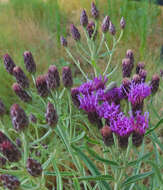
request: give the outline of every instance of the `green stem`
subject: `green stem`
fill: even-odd
[[[77,62],[67,47],[65,47],[66,51],[69,56],[74,62],[75,64],[83,75],[86,79],[87,81],[88,79],[86,75],[82,69],[81,70],[79,59]]]
[[[96,54],[98,55],[99,54],[103,43],[105,38],[105,34],[103,33],[102,32],[102,36],[99,47]]]
[[[26,162],[28,157],[28,146],[27,142],[28,142],[24,133],[23,131],[21,134],[21,138],[23,143],[24,153],[24,166],[26,166]]]
[[[87,53],[87,49],[86,51],[81,42],[77,42],[77,44],[81,49],[87,56],[90,56],[88,52]]]
[[[72,131],[73,131],[71,118],[72,116],[72,112],[71,103],[71,99],[69,91],[67,90],[68,95],[69,109],[69,118],[70,132],[70,142],[72,138]]]

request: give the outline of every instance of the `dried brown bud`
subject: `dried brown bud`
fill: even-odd
[[[126,54],[126,58],[129,58],[131,60],[132,66],[132,70],[134,66],[134,55],[132,50],[130,49],[128,50],[127,50]]]
[[[27,77],[21,68],[16,66],[17,67],[14,67],[13,71],[13,75],[14,75],[18,84],[23,88],[29,88],[29,81]]]
[[[134,74],[132,78],[132,82],[136,84],[140,84],[141,83],[141,79],[140,75]]]
[[[135,131],[134,131],[132,135],[132,142],[134,146],[138,147],[142,144],[144,137],[145,136],[141,134]]]
[[[140,74],[139,73],[140,70],[145,68],[145,66],[144,62],[138,62],[137,66],[136,67],[136,74]]]
[[[75,106],[79,107],[80,106],[80,102],[78,98],[78,96],[80,93],[78,89],[79,88],[72,88],[71,90],[71,94],[72,100]]]
[[[132,69],[133,68],[132,65],[131,60],[128,58],[126,58],[122,60],[122,72],[123,78],[128,77],[132,76],[131,75]]]
[[[48,124],[48,125],[52,127],[56,125],[58,121],[58,116],[56,111],[52,103],[48,102],[46,113],[45,115],[46,121]]]
[[[150,83],[151,89],[152,94],[155,94],[158,90],[159,86],[160,78],[158,74],[154,74],[152,77],[152,79]]]
[[[34,177],[37,177],[41,175],[42,173],[42,168],[41,164],[37,161],[31,158],[28,158],[26,167],[28,172],[30,172],[28,173]]]
[[[122,17],[120,21],[121,30],[122,29],[124,29],[126,24],[125,19],[124,21],[124,17]]]

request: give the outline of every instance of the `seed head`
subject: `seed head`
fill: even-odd
[[[102,27],[101,25],[102,32],[106,33],[109,29],[110,19],[110,17],[109,16],[105,16],[104,20],[103,18]]]
[[[91,6],[91,10],[92,16],[96,19],[98,19],[99,15],[99,11],[98,11],[96,6],[94,2],[92,2]]]
[[[81,13],[80,20],[81,25],[84,27],[86,27],[88,23],[88,19],[86,11],[83,9]]]
[[[124,29],[126,25],[126,23],[124,17],[122,17],[120,21],[121,30],[122,29]]]
[[[151,89],[152,94],[155,94],[158,90],[159,86],[160,78],[158,74],[154,74],[152,77],[152,79],[150,83]]]
[[[46,80],[48,88],[48,89],[53,90],[55,90],[58,86],[59,88],[60,82],[60,78],[58,70],[56,66],[55,65],[51,65],[48,70],[48,72],[46,76]]]
[[[79,32],[77,28],[72,24],[70,25],[70,29],[72,37],[75,41],[79,41],[81,37]]]
[[[109,28],[109,32],[114,36],[116,34],[116,30],[115,27],[111,21],[110,20]]]
[[[16,66],[17,67],[14,67],[13,71],[13,75],[14,75],[18,84],[23,88],[29,88],[29,81],[27,77],[23,71],[20,67]]]
[[[28,173],[34,177],[37,177],[41,175],[42,173],[42,168],[41,164],[37,161],[31,158],[28,158],[26,167],[28,172],[30,172]]]
[[[36,80],[36,86],[38,94],[42,97],[47,97],[49,93],[48,86],[47,88],[46,76],[45,75],[41,75],[37,77]]]
[[[10,112],[13,126],[16,131],[20,131],[23,130],[28,127],[29,122],[28,118],[25,113],[23,109],[17,104],[13,104],[11,107]]]
[[[12,87],[13,90],[20,99],[25,102],[30,102],[32,99],[30,95],[29,97],[29,95],[18,83],[14,83]]]
[[[65,47],[67,47],[67,42],[66,37],[65,39],[62,35],[60,38],[61,45]]]
[[[6,112],[6,109],[4,104],[0,98],[0,118],[3,117]]]
[[[0,176],[0,180],[2,183],[4,188],[6,189],[6,188],[10,190],[18,190],[20,186],[20,181],[14,176],[6,174],[1,174]]]
[[[23,55],[24,57],[24,61],[26,68],[26,69],[29,73],[33,73],[33,75],[36,71],[36,65],[31,52],[29,51],[25,51]]]
[[[67,66],[66,66],[62,68],[62,81],[64,86],[67,87],[72,87],[73,83],[72,72],[71,73],[71,68]]]
[[[48,102],[48,103],[45,115],[46,121],[47,122],[50,127],[51,125],[51,127],[56,125],[58,121],[58,116],[56,111],[52,103]]]
[[[12,75],[13,73],[13,68],[16,66],[14,62],[11,57],[7,54],[5,54],[3,58],[4,60],[4,65],[6,69],[7,72]]]

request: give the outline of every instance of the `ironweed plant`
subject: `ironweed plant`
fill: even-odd
[[[27,51],[23,53],[26,70],[31,76],[30,80],[21,68],[17,66],[8,54],[4,55],[4,65],[8,74],[16,80],[12,87],[13,90],[23,103],[14,103],[10,109],[10,117],[12,122],[9,126],[5,123],[8,119],[7,110],[2,100],[0,100],[0,119],[1,123],[0,138],[0,185],[5,189],[15,190],[18,189],[55,189],[60,190],[64,189],[87,190],[107,190],[112,189],[116,190],[149,189],[161,189],[163,184],[161,172],[163,166],[161,155],[156,145],[158,145],[162,152],[162,146],[154,130],[163,122],[162,118],[155,126],[151,126],[151,119],[148,108],[152,105],[152,100],[159,89],[159,84],[160,80],[159,75],[154,74],[150,82],[146,82],[147,71],[145,69],[145,65],[142,61],[135,65],[133,50],[127,50],[125,58],[122,61],[122,74],[123,78],[119,87],[110,77],[117,71],[118,65],[110,72],[108,72],[112,57],[121,38],[125,29],[125,19],[122,17],[120,21],[120,34],[116,38],[117,32],[109,16],[105,16],[100,25],[100,13],[95,4],[96,3],[92,3],[91,10],[93,21],[89,21],[85,10],[82,11],[80,21],[83,28],[87,43],[87,48],[83,45],[80,32],[73,24],[69,27],[79,54],[93,69],[93,74],[88,74],[82,69],[81,64],[72,54],[67,39],[61,36],[61,43],[72,60],[78,68],[86,81],[79,86],[74,87],[72,72],[69,66],[62,67],[62,77],[60,77],[60,73],[55,65],[50,66],[46,74],[36,76],[37,66],[31,52]],[[113,39],[112,48],[109,48],[108,44],[105,38],[109,32]],[[106,66],[103,71],[99,66],[100,59],[108,58]],[[101,28],[102,34],[101,41],[98,43],[96,36],[100,34],[99,25]],[[105,52],[102,47],[104,45],[106,49]],[[135,68],[135,74],[131,75]]]

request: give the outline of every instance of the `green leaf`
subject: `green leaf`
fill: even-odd
[[[151,152],[149,153],[148,153],[144,155],[138,159],[134,161],[129,162],[128,165],[129,166],[133,166],[146,159],[150,157],[153,153]]]
[[[154,174],[154,171],[150,171],[148,172],[144,172],[146,173],[139,174],[129,177],[123,182],[122,186],[128,185],[129,184],[134,183],[140,180],[145,179],[145,178],[150,176]]]
[[[79,180],[91,181],[89,180],[94,181],[108,180],[114,180],[114,178],[112,176],[108,175],[99,175],[95,176],[86,176],[78,177],[78,181]]]
[[[108,165],[117,166],[118,167],[119,166],[117,162],[108,160],[100,157],[96,152],[87,147],[86,147],[88,151],[88,152],[93,158],[97,160],[108,164]]]
[[[72,147],[76,152],[80,158],[85,164],[92,174],[93,175],[97,175],[95,176],[100,175],[101,175],[100,172],[94,164],[83,152],[84,151],[82,151],[78,148],[76,146],[72,145]],[[109,185],[106,181],[100,181],[100,185],[101,189],[111,190],[110,186]]]
[[[59,170],[55,161],[55,159],[53,159],[53,167],[56,172],[57,176],[56,174],[57,178],[57,190],[62,190],[63,188],[62,178]]]
[[[77,142],[83,138],[84,138],[85,134],[85,132],[84,130],[81,134],[71,140],[71,143],[73,143]]]
[[[88,137],[89,136],[85,136],[85,138],[89,143],[99,145],[101,144],[97,141]]]
[[[65,177],[67,177],[74,176],[72,172],[60,172],[60,176]],[[57,176],[57,172],[52,172],[46,171],[45,170],[44,175],[51,176]]]
[[[149,163],[151,166],[152,166],[154,170],[156,175],[157,175],[159,180],[161,183],[162,185],[163,183],[163,181],[161,173],[162,173],[161,168],[160,171],[157,165],[157,164],[150,160],[145,162]]]
[[[159,146],[162,151],[163,151],[163,145],[158,138],[154,131],[153,131],[151,136],[150,137],[154,143],[155,143]]]
[[[80,184],[77,178],[73,178],[73,185],[75,190],[80,190],[81,188],[80,189]]]
[[[159,124],[162,124],[163,123],[163,119],[161,119],[155,126],[147,131],[145,135],[146,136],[152,132],[157,128],[161,125]]]

